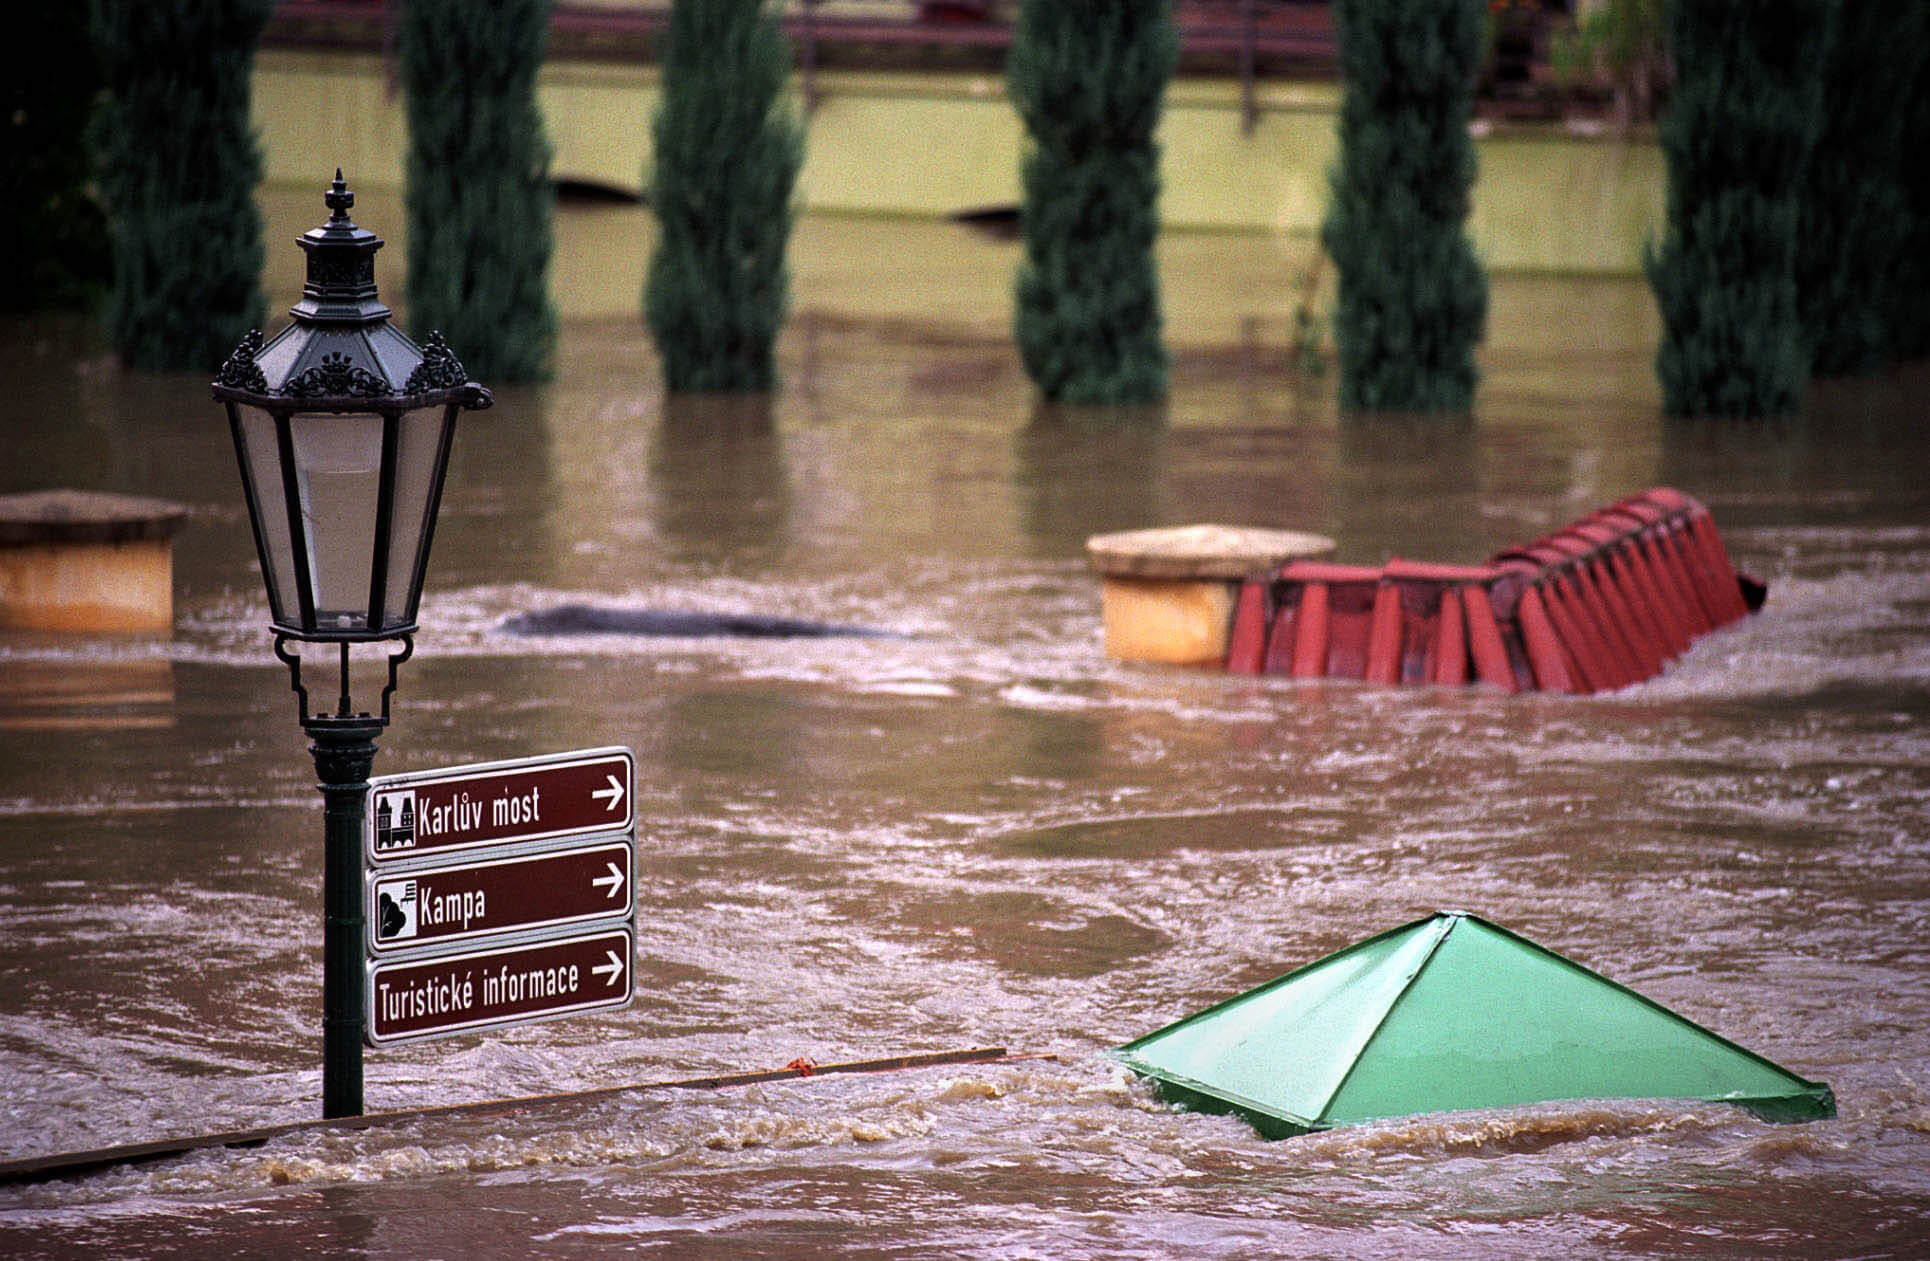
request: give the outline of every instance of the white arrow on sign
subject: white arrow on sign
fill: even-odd
[[[606,950],[607,964],[594,966],[590,970],[593,975],[602,976],[607,972],[609,974],[606,980],[607,985],[616,985],[622,976],[624,969],[624,962],[616,952]]]
[[[605,891],[607,897],[614,899],[619,896],[625,882],[625,875],[615,862],[605,862],[608,875],[593,878],[590,883],[597,888],[609,887]]]
[[[594,790],[590,794],[593,799],[606,800],[606,809],[613,812],[619,810],[625,795],[624,784],[614,774],[606,774],[607,788]]]

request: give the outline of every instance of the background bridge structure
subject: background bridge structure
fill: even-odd
[[[796,59],[787,92],[809,121],[797,199],[804,213],[952,221],[1007,234],[1016,223],[1025,132],[1004,90],[1004,64],[1012,37],[1012,3],[920,3],[910,0],[788,0],[780,13]],[[1336,151],[1340,86],[1330,5],[1292,0],[1182,0],[1174,10],[1182,49],[1160,124],[1162,231],[1264,233],[1265,265],[1313,276]],[[1665,209],[1663,162],[1652,136],[1603,131],[1597,106],[1567,87],[1556,92],[1538,61],[1520,91],[1503,83],[1498,64],[1471,120],[1481,161],[1469,226],[1489,270],[1564,276],[1640,276],[1643,247],[1658,234]],[[368,189],[402,190],[408,133],[398,54],[399,0],[278,0],[257,60],[253,100],[268,185],[307,187],[314,153],[313,116],[340,119],[328,156]],[[595,203],[639,203],[654,156],[649,124],[659,101],[659,56],[670,0],[565,0],[554,8],[537,93],[552,154],[548,175],[575,198]]]

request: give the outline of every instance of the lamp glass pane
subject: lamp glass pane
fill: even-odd
[[[236,438],[255,517],[258,547],[273,620],[286,625],[299,625],[300,615],[294,555],[274,418],[267,412],[245,405],[235,405]]]
[[[385,585],[384,628],[413,623],[420,591],[416,581],[427,558],[422,554],[430,540],[439,487],[440,462],[445,430],[452,421],[452,408],[432,408],[403,414],[397,444],[392,531]]]
[[[379,498],[379,479],[382,449],[382,418],[374,413],[295,414],[290,422],[297,474],[299,503],[318,631],[366,630]]]

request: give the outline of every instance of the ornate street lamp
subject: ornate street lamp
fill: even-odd
[[[491,406],[490,392],[470,380],[438,332],[421,348],[388,323],[391,312],[377,297],[372,258],[384,242],[348,218],[354,199],[339,171],[324,198],[332,217],[298,240],[307,257],[306,283],[290,324],[269,341],[251,331],[220,369],[212,391],[228,412],[270,607],[276,656],[288,666],[325,801],[324,1116],[348,1116],[362,1113],[362,1043],[364,1035],[362,838],[364,799],[377,736],[387,724],[397,667],[411,655],[418,607],[457,413]],[[294,642],[340,645],[340,693],[333,712],[312,712]],[[389,655],[379,714],[354,710],[350,695],[350,644],[399,642]]]

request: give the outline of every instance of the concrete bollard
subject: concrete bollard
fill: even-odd
[[[1245,578],[1270,575],[1288,561],[1330,554],[1334,541],[1319,535],[1277,529],[1198,524],[1093,535],[1086,544],[1092,566],[1101,574],[1105,651],[1112,659],[1220,667],[1226,663],[1230,628],[1240,584]]]
[[[53,490],[0,496],[0,630],[69,632],[168,633],[173,624],[171,539],[188,513],[183,505],[157,499],[96,492]]]

